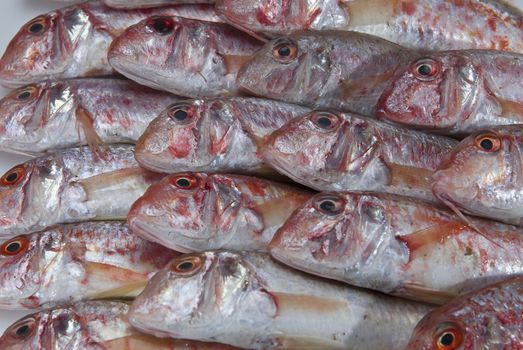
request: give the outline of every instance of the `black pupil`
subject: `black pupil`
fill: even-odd
[[[286,57],[290,55],[291,53],[291,49],[287,46],[281,46],[278,50],[278,52],[279,56]]]
[[[186,119],[187,119],[188,115],[186,111],[184,110],[179,109],[175,111],[174,116],[175,119],[182,121]]]
[[[322,128],[327,128],[331,127],[332,123],[330,119],[327,117],[321,117],[317,119],[317,124]]]
[[[30,329],[28,325],[24,325],[20,327],[16,330],[16,335],[19,337],[24,337],[28,335],[30,331]]]
[[[6,250],[11,253],[15,253],[19,250],[21,246],[19,242],[13,242],[8,245],[7,244]]]
[[[454,336],[450,333],[447,333],[443,335],[440,340],[440,343],[445,346],[451,346],[454,340]]]
[[[332,212],[336,209],[336,205],[333,201],[327,200],[323,201],[319,206],[321,210],[328,212]]]
[[[193,264],[192,262],[188,261],[184,262],[183,262],[178,265],[178,269],[184,271],[186,271],[192,269],[194,265]]]
[[[178,179],[177,182],[176,182],[179,187],[183,187],[185,188],[190,186],[190,181],[188,179],[182,178],[183,179]]]
[[[31,95],[32,94],[28,91],[26,91],[22,92],[22,93],[18,95],[18,97],[20,100],[24,100],[30,97]]]
[[[6,177],[6,181],[9,182],[13,182],[17,180],[18,176],[19,175],[15,172],[12,173],[11,173]]]
[[[429,65],[425,64],[424,64],[418,67],[418,73],[423,76],[427,76],[431,74],[432,70],[432,69]]]
[[[157,19],[152,22],[152,27],[157,33],[164,34],[165,34],[169,32],[173,29],[173,22],[169,19]]]
[[[44,27],[43,26],[41,23],[34,23],[29,27],[29,31],[32,33],[38,33],[43,30]]]
[[[487,150],[491,150],[493,147],[494,146],[492,141],[489,139],[484,139],[480,142],[480,146],[484,149]]]

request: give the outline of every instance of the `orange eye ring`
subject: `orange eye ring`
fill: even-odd
[[[171,263],[169,267],[171,271],[185,276],[189,276],[193,275],[199,271],[202,267],[205,259],[199,255],[185,255],[175,259]]]
[[[13,337],[22,340],[27,338],[33,334],[35,334],[34,333],[36,329],[36,319],[32,317],[21,320],[10,327],[10,332]]]
[[[184,103],[182,104],[175,104],[170,106],[167,111],[167,115],[174,121],[180,124],[185,124],[189,122],[193,119],[194,115],[194,107],[189,104]]]
[[[14,238],[3,243],[0,247],[0,255],[5,256],[15,256],[27,250],[29,246],[29,242],[26,236],[19,236]]]
[[[275,59],[283,63],[287,63],[297,58],[298,52],[298,48],[297,44],[290,40],[286,39],[282,40],[276,41],[273,47],[272,54]]]
[[[484,134],[478,135],[475,139],[475,143],[476,147],[485,152],[493,153],[499,151],[501,148],[501,140],[499,136],[495,134],[491,133],[487,133],[489,134]]]
[[[462,332],[457,328],[446,328],[442,331],[436,334],[434,340],[435,348],[439,350],[453,350],[457,348],[461,345],[462,341]]]
[[[332,216],[342,213],[345,207],[345,200],[341,197],[334,194],[330,194],[322,195],[324,194],[317,196],[314,200],[313,205],[315,209],[324,214]]]
[[[37,88],[34,86],[26,86],[15,91],[14,94],[16,95],[16,99],[20,101],[26,101],[30,100],[37,95]]]
[[[37,17],[26,25],[26,29],[28,33],[35,35],[37,35],[41,34],[46,30],[47,26],[47,21],[45,17]]]
[[[336,129],[341,123],[340,117],[335,114],[329,112],[325,112],[316,112],[310,115],[310,120],[314,125],[314,126],[322,130],[329,131]]]
[[[0,179],[0,185],[5,186],[14,186],[18,184],[25,176],[26,172],[24,166],[20,165],[16,166],[5,173]]]
[[[198,180],[194,175],[190,174],[185,174],[181,175],[178,175],[173,177],[171,181],[177,188],[184,190],[190,190],[195,188],[198,184]]]
[[[412,68],[412,72],[418,80],[426,81],[430,81],[435,79],[439,74],[441,70],[441,64],[437,61],[430,58],[424,58],[419,60],[415,63]]]

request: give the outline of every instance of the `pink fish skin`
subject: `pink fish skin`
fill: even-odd
[[[167,5],[180,4],[197,4],[195,3],[207,4],[214,3],[214,0],[102,0],[104,4],[110,7],[120,9],[131,9],[142,8],[155,7]]]
[[[464,212],[474,215],[499,220],[505,222],[519,225],[523,225],[523,179],[521,175],[522,168],[523,140],[523,126],[507,126],[494,128],[473,134],[466,138],[451,152],[445,157],[432,177],[432,191],[439,200],[455,210]]]
[[[226,99],[203,99],[179,102],[170,106],[151,122],[137,143],[135,155],[141,166],[154,171],[173,173],[185,171],[228,172],[253,174],[266,176],[275,172],[268,170],[262,159],[259,149],[261,140],[290,120],[308,112],[308,108],[270,100],[254,98],[235,97]]]
[[[165,108],[180,98],[167,93],[162,93],[123,79],[101,79],[87,78],[54,81],[28,85],[13,91],[0,101],[0,150],[9,152],[31,155],[39,155],[65,148],[86,145],[95,138],[94,143],[112,144],[117,143],[135,143],[151,121]]]
[[[326,193],[316,195],[295,211],[275,235],[270,245],[271,255],[282,262],[295,268],[324,277],[410,299],[441,304],[456,296],[517,275],[523,275],[523,229],[517,227],[479,219],[470,219],[482,235],[453,213],[432,205],[398,196],[368,193],[342,192]]]
[[[439,308],[428,313],[419,323],[413,333],[406,350],[459,349],[467,350],[482,349],[523,349],[523,343],[523,292],[523,278],[519,277],[492,285],[460,297]]]
[[[301,206],[313,194],[289,186],[270,181],[239,175],[195,173],[183,173],[166,177],[158,183],[150,187],[133,205],[128,216],[128,222],[133,233],[173,249],[184,252],[198,252],[219,249],[250,250],[266,251],[268,244],[277,230],[297,207]]]
[[[242,62],[249,58],[262,46],[262,42],[226,24],[206,22],[175,17],[153,16],[130,27],[112,43],[108,56],[110,63],[115,70],[140,84],[192,98],[230,96],[239,94],[236,77]]]
[[[523,64],[523,55],[512,53],[493,51],[471,50],[467,51],[451,51],[420,56],[404,69],[399,70],[378,102],[377,116],[409,127],[446,134],[468,134],[491,127],[523,123]]]
[[[457,1],[435,0],[292,0],[283,1],[262,0],[216,0],[216,10],[233,25],[250,31],[278,35],[307,30],[331,30],[354,31],[375,35],[407,47],[429,50],[472,49],[489,49],[511,51],[523,53],[523,16],[519,10],[500,1],[485,1],[469,0]]]
[[[47,307],[76,301],[92,299],[128,297],[138,294],[152,276],[178,254],[158,244],[144,240],[132,234],[124,223],[115,221],[91,222],[58,226],[36,233],[18,236],[0,245],[0,308],[17,309]]]
[[[211,21],[223,21],[217,17],[212,7],[203,5],[187,5],[169,6],[151,9],[131,10],[117,10],[109,8],[98,1],[90,1],[59,9],[39,16],[26,23],[12,39],[0,61],[0,84],[7,87],[16,87],[35,82],[68,78],[112,75],[113,71],[108,62],[107,57],[108,49],[113,39],[122,33],[127,27],[153,15],[161,15],[180,16]]]
[[[435,201],[430,188],[430,177],[445,155],[456,145],[457,141],[440,136],[426,134],[383,123],[354,114],[319,110],[292,120],[271,134],[263,143],[262,149],[264,158],[270,166],[299,183],[320,191],[358,190],[385,192],[419,198],[424,200]]]

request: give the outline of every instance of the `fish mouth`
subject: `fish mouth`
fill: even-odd
[[[182,253],[190,253],[194,251],[189,248],[187,248],[174,243],[163,235],[155,235],[150,232],[160,231],[159,229],[143,220],[134,217],[129,219],[128,218],[128,222],[131,232],[141,237],[146,240],[157,243],[168,248],[176,251]]]
[[[129,59],[119,56],[114,56],[109,58],[110,65],[117,71],[126,77],[134,81],[158,90],[168,91],[173,93],[177,93],[172,91],[167,90],[164,86],[159,85],[152,77],[156,77],[161,79],[165,81],[172,79],[172,77],[167,76],[160,74],[152,68],[142,65],[133,60]],[[140,74],[134,73],[135,72],[140,72]]]

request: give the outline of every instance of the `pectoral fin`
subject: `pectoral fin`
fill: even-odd
[[[87,262],[84,266],[86,273],[86,284],[97,287],[98,290],[103,289],[103,291],[93,294],[92,297],[97,299],[106,298],[127,298],[137,296],[144,288],[148,281],[148,276],[123,268],[103,263]]]
[[[444,291],[436,290],[428,288],[416,283],[404,283],[401,287],[394,291],[394,294],[400,296],[411,299],[427,302],[434,304],[441,305],[456,297],[456,294]]]
[[[78,123],[78,127],[82,129],[88,146],[93,152],[97,156],[104,159],[105,153],[101,146],[103,142],[102,141],[96,132],[93,125],[94,121],[91,115],[86,109],[79,105],[76,109],[76,116]]]

